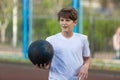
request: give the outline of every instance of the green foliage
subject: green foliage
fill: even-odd
[[[54,34],[60,31],[59,25],[56,19],[55,19],[49,18],[51,19],[36,19],[34,20],[33,33],[33,37],[34,41],[36,39],[44,39],[49,36]]]
[[[88,18],[84,18],[83,21],[83,33],[89,36],[87,37],[90,37],[90,19]]]
[[[12,40],[10,39],[12,35],[12,26],[13,28],[12,23],[12,19],[9,19],[8,29],[7,27],[6,32],[7,30],[6,35],[6,43],[4,44],[11,44]]]
[[[48,28],[49,35],[52,35],[57,33],[61,31],[60,30],[59,24],[56,19],[48,19],[46,25],[47,30]]]
[[[52,35],[59,32],[60,31],[60,27],[58,22],[56,18],[55,18],[58,11],[63,7],[70,6],[71,4],[71,0],[67,1],[69,0],[33,0],[33,21],[32,40],[40,39],[44,39],[48,36]],[[110,46],[109,43],[112,38],[113,35],[115,31],[115,28],[120,25],[119,19],[117,18],[106,17],[104,18],[99,18],[98,14],[97,16],[96,14],[97,18],[94,18],[94,45],[95,51],[99,51],[102,50],[102,51],[106,50],[105,46]],[[84,7],[83,11],[84,12],[83,21],[83,33],[87,35],[90,42],[92,34],[91,33],[91,26],[92,26],[90,22],[90,18],[89,16],[91,15],[89,9],[87,8],[86,10]],[[0,2],[0,14],[7,16],[5,15],[9,14],[12,14],[13,2],[12,4],[11,0],[4,0]],[[22,45],[22,35],[25,35],[23,34],[22,33],[22,22],[21,18],[22,10],[22,4],[18,4],[18,35],[18,43],[16,43]],[[7,43],[11,44],[12,40],[12,17],[10,17],[10,21],[8,26],[6,35],[8,43],[7,41]],[[4,18],[2,17],[0,19],[1,20]],[[21,1],[18,2],[21,3]],[[86,16],[87,18],[84,17]],[[90,44],[91,46],[91,43]]]
[[[94,38],[94,45],[95,51],[100,51],[100,50],[104,51],[106,48],[105,49],[106,46],[110,48],[112,48],[112,45],[109,44],[113,44],[109,42],[111,41],[115,31],[115,28],[119,26],[120,25],[119,20],[115,20],[112,18],[107,19],[109,18],[94,18],[94,26],[93,24],[94,28],[94,36],[93,34]],[[91,32],[91,25],[90,20],[91,19],[87,18],[85,20],[84,18],[83,29],[83,33],[88,35],[89,40],[91,40],[91,35],[92,37]]]
[[[39,0],[37,1],[33,1],[33,5],[35,5],[33,11],[33,13],[39,15],[37,14],[46,15],[48,16],[49,14],[50,16],[52,16],[50,15],[55,16],[56,13],[63,7],[70,6],[71,2],[71,0],[67,1],[69,0]]]

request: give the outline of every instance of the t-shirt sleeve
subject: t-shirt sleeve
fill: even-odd
[[[48,36],[46,39],[46,41],[49,41],[50,40]]]
[[[47,37],[46,40],[46,41],[51,42],[51,37]]]
[[[47,37],[46,40],[47,41],[50,43],[52,43],[51,37]]]
[[[89,57],[90,55],[90,50],[89,45],[88,38],[89,37],[85,36],[84,41],[83,54],[84,57]]]

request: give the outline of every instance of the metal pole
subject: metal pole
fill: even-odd
[[[28,16],[27,18],[28,14],[28,11],[27,13],[28,9],[28,0],[23,0],[23,6],[22,10],[23,14],[22,12],[22,20],[23,20],[22,24],[23,22],[22,27],[23,31],[22,29],[23,33],[22,31],[23,35],[22,33],[23,41],[23,48],[22,46],[23,52],[23,58],[26,59],[27,59],[27,55],[28,41],[28,34],[27,36],[28,30],[27,32],[28,26]]]
[[[72,0],[72,5],[78,12],[79,14],[79,0]],[[79,28],[78,21],[75,26],[73,31],[76,32],[78,32]]]
[[[79,19],[79,32],[82,33],[83,33],[83,4],[82,6],[83,2],[82,0],[79,0],[79,17],[78,15]]]
[[[94,57],[94,19],[92,15],[90,18],[91,31],[91,37],[90,44],[91,42],[90,46],[91,50],[91,55],[93,59]]]
[[[32,0],[29,0],[29,45],[32,41]]]
[[[17,43],[17,26],[18,28],[17,23],[17,18],[18,10],[17,12],[18,8],[17,10],[17,4],[18,4],[17,0],[13,0],[14,4],[13,11],[13,47],[16,47]]]

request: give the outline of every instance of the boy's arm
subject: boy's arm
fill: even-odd
[[[90,57],[83,57],[84,63],[82,64],[89,68],[90,61]]]
[[[77,75],[77,77],[81,79],[82,78],[87,78],[88,74],[88,72],[90,61],[90,57],[83,57],[84,62]]]

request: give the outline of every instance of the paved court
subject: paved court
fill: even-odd
[[[31,64],[26,64],[10,63],[0,62],[0,80],[47,80],[48,74],[48,70],[39,69],[34,66]],[[119,77],[120,72],[110,72],[95,70],[90,70],[89,73],[88,79],[86,80],[120,80],[120,75]]]

